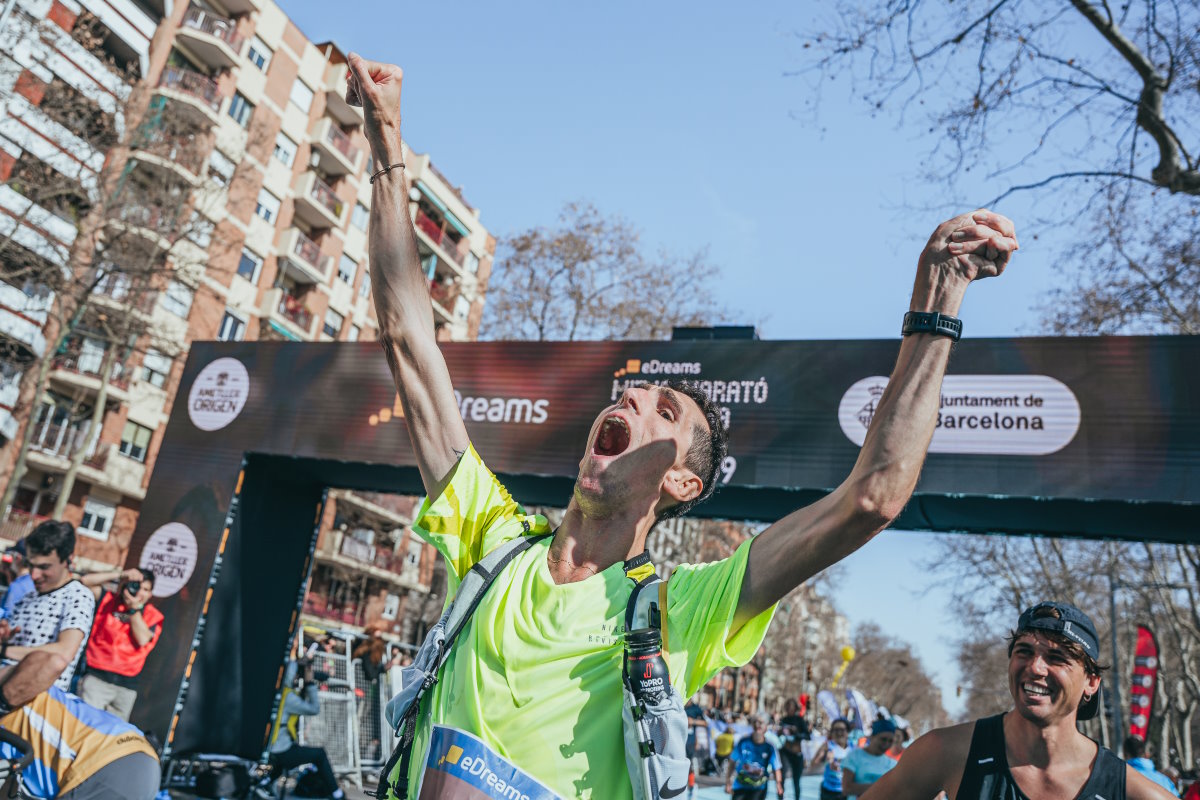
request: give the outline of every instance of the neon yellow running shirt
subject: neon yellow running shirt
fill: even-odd
[[[621,671],[624,613],[632,586],[620,562],[583,581],[556,586],[549,573],[546,559],[550,538],[523,552],[498,576],[457,641],[438,682],[427,695],[411,758],[409,792],[412,797],[497,798],[631,798],[631,790],[623,752]],[[758,649],[774,611],[774,606],[729,635],[750,547],[747,541],[729,559],[704,565],[679,565],[669,578],[664,636],[671,681],[685,698],[691,696],[721,668],[747,663]],[[447,558],[449,597],[458,589],[459,577],[496,545],[524,534],[549,533],[548,521],[540,515],[527,515],[481,461],[473,446],[461,459],[441,496],[425,500],[413,528]]]

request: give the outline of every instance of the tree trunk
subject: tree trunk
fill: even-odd
[[[105,354],[100,371],[100,383],[86,440],[71,456],[70,464],[63,477],[62,485],[53,510],[53,519],[61,520],[70,496],[79,469],[99,436],[103,423],[109,382],[115,365],[117,345],[110,345]]]

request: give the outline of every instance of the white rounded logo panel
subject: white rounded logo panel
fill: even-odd
[[[148,538],[139,561],[139,568],[148,568],[155,573],[154,597],[168,597],[177,593],[191,578],[197,562],[198,551],[196,538],[191,529],[181,523],[174,522],[163,525]]]
[[[226,427],[240,414],[249,397],[250,381],[246,367],[235,358],[225,357],[214,361],[203,368],[193,383],[188,396],[188,413],[191,420],[198,429],[205,431],[214,431]]]
[[[944,378],[936,428],[928,451],[934,453],[1009,455],[1048,455],[1068,445],[1078,432],[1082,416],[1078,400],[1067,386],[1054,378],[1042,375],[949,375]],[[844,395],[839,406],[839,423],[846,437],[860,447],[888,382],[887,377],[875,376],[856,381]]]

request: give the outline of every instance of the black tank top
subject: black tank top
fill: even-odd
[[[1003,714],[976,721],[965,770],[955,800],[1028,800],[1011,776],[1008,766],[1002,721]],[[1126,800],[1126,764],[1109,750],[1099,746],[1097,756],[1091,775],[1078,796],[1078,800]]]

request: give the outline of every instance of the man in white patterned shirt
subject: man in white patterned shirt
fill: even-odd
[[[0,622],[0,636],[10,631],[12,635],[0,648],[0,661],[18,662],[30,653],[39,651],[60,655],[69,664],[54,684],[63,690],[69,691],[77,660],[91,626],[95,607],[95,599],[91,591],[71,575],[69,563],[75,547],[75,529],[68,522],[48,521],[40,524],[26,539],[27,559],[35,589],[17,604],[8,623]]]

